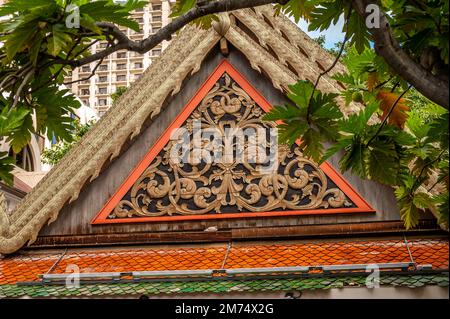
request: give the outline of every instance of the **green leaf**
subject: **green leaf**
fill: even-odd
[[[313,84],[311,82],[302,80],[293,85],[290,85],[289,88],[291,92],[287,94],[287,97],[292,101],[299,107],[303,107],[304,108],[308,106],[308,103],[314,88]]]
[[[344,6],[343,1],[339,0],[337,1],[325,2],[321,2],[320,5],[315,6],[314,10],[312,11],[311,16],[310,22],[308,28],[309,31],[317,31],[315,30],[323,31],[329,29],[331,24],[336,25],[338,21],[344,10]]]
[[[71,36],[67,33],[66,34],[67,29],[62,25],[58,24],[52,26],[52,36],[49,38],[48,43],[48,53],[54,56],[57,56],[61,51],[61,50],[67,46],[72,42]]]
[[[297,24],[301,18],[305,18],[303,19],[309,20],[313,9],[314,9],[315,1],[305,0],[290,0],[284,5],[275,5],[276,13],[282,12],[286,15],[293,18]]]
[[[322,144],[325,140],[321,133],[313,128],[309,128],[301,137],[301,143],[299,146],[305,156],[310,158],[317,162],[320,160],[324,152],[324,148]]]
[[[400,213],[401,217],[404,222],[406,229],[410,229],[413,228],[418,225],[419,221],[420,214],[419,213],[419,209],[414,205],[412,201],[406,201],[401,205],[400,209]]]
[[[201,28],[206,29],[210,29],[212,25],[213,22],[216,21],[218,22],[219,20],[218,16],[213,14],[209,14],[202,17],[198,18],[193,21],[194,24]]]
[[[50,140],[55,137],[57,141],[64,140],[71,140],[74,121],[70,115],[74,113],[74,109],[80,107],[80,104],[73,94],[69,93],[68,90],[60,90],[55,86],[44,88],[35,93],[36,99],[36,115],[37,129],[47,135]]]
[[[4,107],[0,114],[0,137],[7,136],[11,134],[22,126],[26,117],[30,114],[30,110],[24,108],[18,107],[11,109],[8,107]]]
[[[366,169],[365,160],[367,149],[358,137],[354,137],[351,143],[348,143],[344,150],[345,150],[344,156],[341,159],[339,163],[341,169],[343,173],[349,170],[356,175],[362,178],[367,178],[367,173]]]
[[[358,135],[363,134],[366,128],[367,124],[369,120],[372,116],[378,109],[378,103],[369,103],[366,107],[359,112],[360,113],[349,115],[348,119],[344,119],[340,121],[339,125],[339,129],[344,133],[349,134],[353,134]]]
[[[96,20],[95,20],[88,15],[84,14],[80,16],[80,26],[88,30],[90,30],[99,35],[103,34],[102,33],[102,29],[97,26],[96,24]]]
[[[198,0],[177,0],[175,4],[173,5],[172,10],[170,17],[177,17],[182,15],[186,13],[196,5],[197,1]]]
[[[0,180],[4,182],[6,184],[10,186],[14,185],[13,184],[13,176],[11,172],[13,170],[15,162],[13,158],[8,156],[8,152],[0,152]]]
[[[268,121],[280,121],[278,120],[289,122],[287,121],[293,120],[297,120],[304,119],[304,118],[306,114],[305,109],[301,109],[295,106],[294,106],[287,104],[283,106],[277,106],[273,107],[270,111],[263,116],[263,120]]]
[[[366,153],[367,159],[368,175],[371,179],[384,184],[395,185],[398,181],[398,175],[400,167],[399,159],[395,144],[386,140],[382,140],[376,139],[368,148]]]
[[[44,39],[44,35],[42,32],[38,32],[35,37],[31,47],[30,50],[30,60],[33,66],[36,66],[38,61],[38,56],[40,52],[42,44]]]
[[[30,142],[31,138],[31,133],[35,132],[34,131],[32,115],[28,112],[23,120],[22,125],[17,128],[9,134],[7,140],[14,153],[18,153]]]
[[[421,209],[434,209],[434,205],[432,199],[428,194],[424,193],[415,193],[413,197],[413,202],[415,206]]]
[[[367,48],[371,45],[369,43],[370,35],[366,26],[363,18],[359,16],[356,12],[353,12],[350,17],[348,24],[348,35],[351,45],[354,45],[358,53],[362,53]]]
[[[0,16],[4,16],[14,14],[12,13],[22,12],[30,10],[34,10],[47,7],[54,6],[55,4],[54,0],[10,0],[0,6]]]
[[[343,115],[339,108],[334,100],[338,95],[333,93],[322,94],[319,90],[319,92],[315,93],[310,105],[310,107],[313,118],[318,119],[342,119]]]
[[[306,122],[298,121],[294,121],[288,124],[281,124],[277,126],[278,132],[278,138],[280,143],[283,144],[293,145],[308,129],[309,127],[307,123]]]
[[[425,138],[427,136],[430,129],[430,125],[425,124],[424,120],[420,117],[416,114],[418,113],[409,112],[408,114],[408,118],[406,124],[406,125],[411,132],[419,139]]]
[[[139,24],[135,21],[128,18],[129,14],[129,11],[132,6],[127,7],[127,5],[124,6],[119,4],[116,4],[110,1],[101,0],[99,1],[91,2],[84,4],[79,7],[80,15],[86,18],[85,16],[88,16],[95,21],[106,21],[110,22],[115,23],[121,26],[127,27],[135,31],[139,31]]]
[[[437,119],[434,120],[430,125],[431,127],[429,131],[429,135],[433,140],[437,140],[441,143],[441,147],[444,148],[448,149],[449,147],[449,124],[448,126],[449,120],[449,113],[446,113],[441,116]]]
[[[347,148],[350,148],[352,143],[352,138],[345,137],[341,137],[338,141],[326,150],[323,156],[318,163],[321,164],[338,152]]]
[[[443,193],[445,194],[440,194],[434,197],[433,200],[438,209],[438,215],[439,215],[438,219],[438,223],[443,225],[444,227],[448,229],[449,225],[449,194],[447,193]]]
[[[32,40],[36,33],[36,28],[35,23],[27,23],[29,24],[22,25],[16,28],[11,34],[6,36],[5,39],[6,39],[5,43],[7,58],[8,62],[12,61],[18,52],[22,52],[25,48],[26,44]]]

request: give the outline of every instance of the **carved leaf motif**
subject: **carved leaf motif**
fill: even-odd
[[[259,145],[259,141],[253,137],[245,141],[243,150],[239,150],[239,145],[235,140],[224,138],[221,144],[215,145],[208,139],[201,138],[202,153],[211,156],[220,152],[225,155],[220,163],[177,163],[171,159],[172,150],[176,147],[180,147],[183,139],[171,140],[145,171],[115,208],[108,218],[152,217],[156,216],[218,214],[226,212],[267,212],[275,210],[301,210],[323,208],[333,208],[354,206],[342,191],[332,185],[326,176],[316,163],[304,157],[297,146],[278,145],[278,166],[275,172],[268,174],[261,173],[262,162],[246,160],[244,155],[239,162],[233,156],[239,151],[246,154]],[[189,132],[191,139],[187,149],[192,152],[194,148],[194,120],[201,120],[201,130],[215,129],[226,137],[226,130],[262,129],[267,131],[276,126],[275,122],[263,122],[261,118],[265,112],[225,73],[182,126]],[[272,145],[267,143],[268,149]]]

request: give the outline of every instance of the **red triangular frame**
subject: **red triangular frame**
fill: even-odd
[[[357,206],[350,208],[339,208],[317,209],[294,211],[247,212],[216,214],[180,216],[148,217],[125,218],[107,219],[107,218],[114,208],[167,143],[173,131],[181,126],[225,72],[267,113],[272,107],[271,104],[225,59],[224,59],[197,92],[167,129],[164,132],[138,165],[134,169],[115,193],[92,221],[91,224],[110,224],[144,222],[159,222],[189,220],[198,220],[232,218],[283,216],[324,214],[359,213],[363,213],[374,212],[374,210],[331,165],[326,162],[319,166],[324,172],[346,195]]]

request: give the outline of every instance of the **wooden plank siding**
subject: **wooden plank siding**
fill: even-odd
[[[232,220],[203,220],[173,222],[91,225],[91,221],[151,147],[184,106],[192,97],[224,57],[216,47],[203,63],[201,69],[187,80],[179,93],[166,101],[163,111],[152,121],[148,125],[134,141],[128,145],[121,155],[107,166],[96,180],[84,187],[78,199],[70,204],[66,204],[55,222],[43,228],[36,243],[70,244],[83,243],[82,236],[89,236],[100,242],[106,242],[106,238],[110,235],[115,234],[125,242],[131,242],[135,234],[147,234],[145,241],[162,241],[162,232],[170,233],[171,240],[179,239],[189,241],[202,232],[201,237],[205,240],[224,240],[235,233],[237,237],[242,237],[246,229],[284,227],[294,228],[312,225],[331,225],[347,223],[392,222],[399,227],[399,215],[392,188],[368,181],[364,181],[348,173],[343,174],[346,179],[363,198],[375,209],[377,213],[369,213],[304,216],[232,219]],[[228,59],[267,100],[273,105],[284,104],[286,100],[282,93],[273,88],[269,79],[252,69],[244,56],[231,47]],[[217,226],[219,230],[231,234],[223,237],[216,233],[204,233],[205,229],[212,226]],[[332,166],[337,167],[338,159],[335,155],[331,160]],[[191,232],[191,237],[185,232]]]

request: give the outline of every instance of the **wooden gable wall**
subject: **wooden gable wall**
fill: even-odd
[[[173,97],[167,100],[160,115],[153,119],[135,140],[129,144],[122,154],[105,168],[97,179],[83,188],[78,199],[64,207],[55,222],[43,228],[40,233],[35,245],[68,245],[106,243],[122,243],[197,241],[220,241],[235,238],[255,238],[271,236],[312,235],[322,233],[339,233],[354,230],[360,232],[367,227],[367,223],[372,223],[373,227],[378,229],[391,228],[400,229],[401,223],[392,188],[368,181],[364,181],[348,173],[342,174],[353,187],[377,212],[369,213],[302,216],[253,218],[225,220],[206,220],[98,225],[91,225],[91,221],[160,136],[188,102],[224,57],[216,47],[204,62],[198,72],[186,80],[180,92]],[[232,47],[227,60],[273,105],[285,104],[286,99],[280,91],[274,89],[269,79],[252,69],[244,56]],[[204,232],[208,227],[218,227],[218,232]],[[338,160],[336,156],[329,161],[336,169]]]

